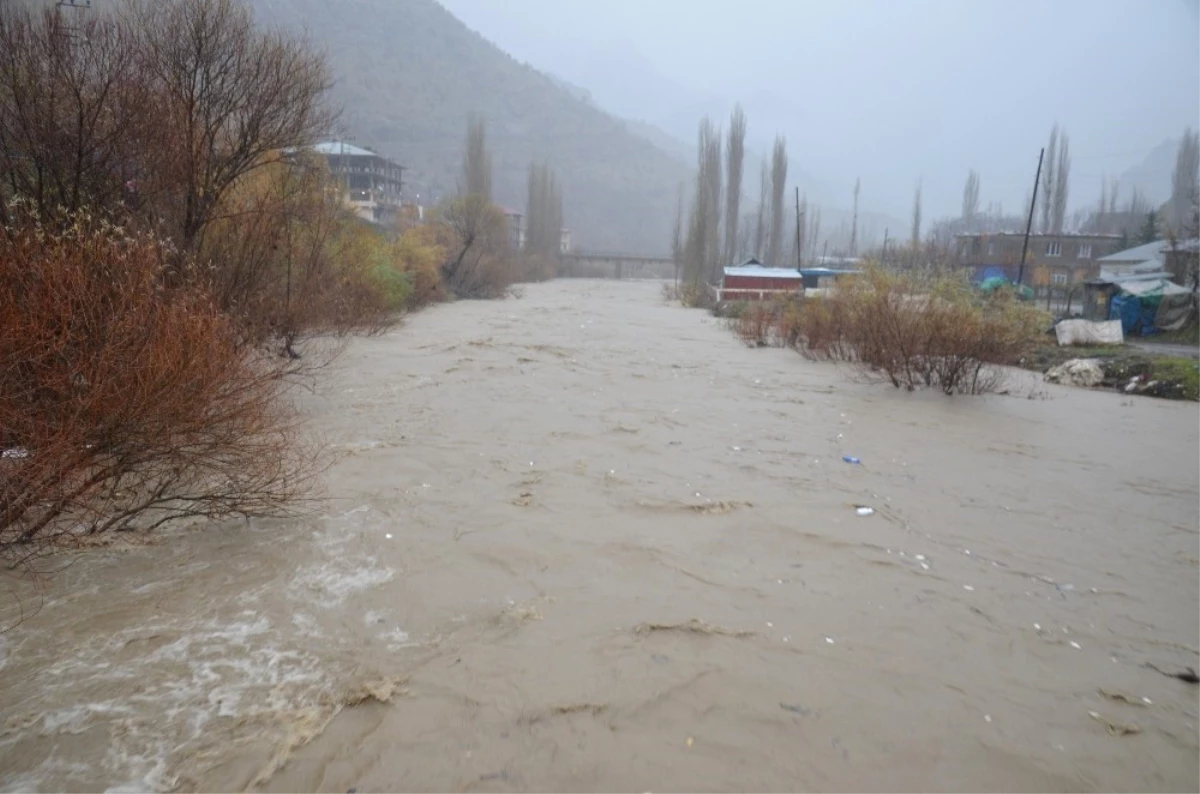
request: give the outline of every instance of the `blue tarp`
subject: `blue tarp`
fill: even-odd
[[[1123,332],[1127,337],[1134,335],[1149,336],[1160,332],[1155,323],[1161,297],[1140,298],[1136,296],[1119,294],[1114,296],[1110,305],[1109,319],[1120,319]]]

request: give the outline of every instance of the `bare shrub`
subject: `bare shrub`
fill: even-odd
[[[129,12],[140,33],[140,65],[155,101],[151,112],[155,133],[146,146],[144,192],[156,219],[185,252],[194,250],[226,193],[249,174],[271,162],[272,154],[311,144],[331,129],[336,117],[324,100],[333,82],[324,55],[300,38],[256,26],[249,6],[237,0],[131,0]]]
[[[395,253],[377,232],[346,211],[325,169],[303,157],[276,158],[230,187],[212,213],[197,253],[197,264],[187,276],[198,280],[213,296],[219,308],[238,320],[249,340],[256,344],[278,341],[286,353],[294,358],[299,341],[316,336],[358,332],[373,333],[387,328],[413,292],[413,283],[394,263]]]
[[[78,217],[63,233],[51,233],[34,226],[0,228],[0,447],[7,451],[0,460],[0,554],[18,558],[109,530],[154,527],[187,517],[278,516],[296,510],[315,480],[314,455],[298,435],[298,418],[283,395],[288,383],[278,369],[241,344],[239,326],[197,288],[163,288],[163,247],[157,240]]]
[[[749,345],[763,347],[772,344],[775,337],[775,330],[779,320],[779,315],[776,305],[766,302],[752,302],[744,306],[743,310],[729,320],[730,325],[738,337]]]
[[[502,298],[518,277],[508,236],[508,223],[502,211],[480,195],[472,193],[449,202],[441,208],[435,221],[443,233],[442,240],[448,255],[442,267],[442,277],[447,288],[456,296],[462,298]]]
[[[148,133],[149,88],[140,70],[136,33],[125,17],[114,14],[92,14],[69,25],[57,8],[33,10],[17,7],[0,12],[0,223],[6,222],[8,201],[19,195],[44,223],[52,223],[87,205],[119,213],[141,171],[138,165]]]
[[[934,387],[948,394],[962,393],[977,394],[995,390],[1001,381],[998,366],[1013,364],[1037,342],[1046,319],[1042,313],[1007,293],[981,297],[960,275],[914,271],[900,273],[871,268],[861,276],[841,281],[837,289],[823,297],[784,302],[751,310],[734,330],[743,338],[758,343],[793,346],[810,359],[852,362],[869,378],[885,380],[898,388]]]

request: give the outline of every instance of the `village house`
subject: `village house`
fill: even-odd
[[[341,141],[331,141],[315,144],[311,150],[326,161],[330,173],[341,185],[347,202],[356,215],[370,222],[384,224],[394,224],[401,207],[404,167],[370,150]]]
[[[821,267],[796,269],[765,266],[752,258],[742,264],[723,268],[721,283],[712,288],[717,301],[750,301],[765,300],[788,295],[828,289],[838,277],[859,272],[854,270]]]
[[[1100,258],[1114,252],[1120,246],[1120,236],[1104,234],[1031,234],[1022,282],[1033,287],[1040,296],[1049,290],[1076,286],[1098,275]],[[954,261],[956,266],[971,269],[974,281],[982,281],[998,276],[1015,282],[1019,277],[1024,233],[1002,232],[991,234],[960,234],[955,237]]]

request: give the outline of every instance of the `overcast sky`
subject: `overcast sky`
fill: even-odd
[[[700,116],[707,112],[724,123],[735,100],[747,109],[751,142],[764,151],[777,131],[787,135],[792,161],[807,173],[815,191],[843,195],[847,206],[856,174],[862,177],[864,206],[905,215],[917,180],[923,180],[926,218],[957,212],[966,171],[974,166],[981,174],[983,203],[1002,200],[1006,211],[1017,211],[1032,181],[1038,153],[1055,121],[1067,128],[1073,153],[1072,206],[1096,197],[1102,174],[1119,174],[1165,140],[1200,124],[1200,13],[1194,0],[440,0],[452,13],[518,59],[590,90],[599,105],[618,114],[651,122],[691,142]]]

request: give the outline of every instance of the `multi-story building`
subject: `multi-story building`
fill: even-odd
[[[972,269],[974,278],[980,280],[1000,276],[1014,281],[1020,276],[1024,283],[1044,293],[1046,289],[1078,285],[1097,274],[1099,269],[1097,260],[1117,250],[1121,239],[1119,235],[1097,234],[1030,234],[1024,272],[1020,273],[1021,260],[1024,237],[1022,233],[1003,232],[991,234],[960,234],[955,237],[954,260],[958,266]]]
[[[525,246],[526,236],[526,229],[524,217],[520,211],[501,206],[500,208],[506,219],[508,226],[508,231],[509,243],[514,250],[523,250]]]
[[[355,213],[366,220],[377,223],[394,223],[402,203],[403,172],[404,167],[372,151],[341,141],[317,143],[313,148],[314,153],[324,158],[333,177],[341,182],[348,202]]]

